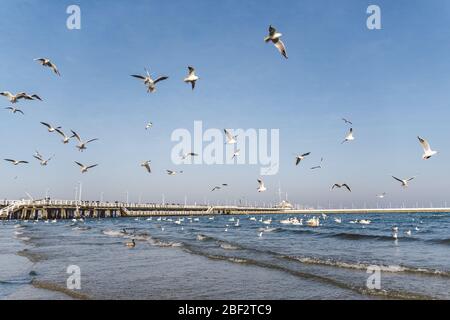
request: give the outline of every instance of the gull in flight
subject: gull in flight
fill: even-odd
[[[184,82],[189,83],[191,83],[192,89],[193,90],[194,90],[196,82],[199,78],[195,73],[195,71],[194,67],[190,66],[188,66],[188,75],[185,79],[184,77]]]
[[[216,190],[219,190],[223,187],[225,187],[229,185],[226,183],[222,183],[221,186],[216,186],[210,191],[212,192]]]
[[[42,100],[39,96],[35,94],[31,95],[26,94],[28,93],[23,92],[15,94],[15,95],[8,91],[2,91],[4,92],[0,92],[0,95],[5,96],[10,102],[14,104],[14,103],[19,102],[17,101],[21,99],[30,100],[34,100],[36,99],[42,101]]]
[[[348,124],[353,125],[353,123],[345,118],[342,118],[342,120],[346,123],[344,124]]]
[[[48,132],[54,132],[59,129],[61,129],[61,127],[54,127],[49,124],[44,122],[40,122],[40,123],[48,128]]]
[[[9,107],[5,107],[5,109],[10,110],[12,110],[10,111],[14,114],[17,113],[17,112],[22,114],[23,116],[24,114],[25,113],[21,110],[17,108],[10,106]]]
[[[385,198],[386,194],[384,191],[383,193],[382,193],[378,195],[376,195],[376,197],[381,199]]]
[[[198,156],[198,154],[191,152],[187,153],[186,153],[182,155],[181,154],[181,159],[184,160],[188,157],[191,156],[191,157]]]
[[[49,67],[56,75],[60,76],[60,74],[55,64],[50,61],[49,59],[45,58],[36,58],[38,59],[34,59],[34,61],[38,61],[42,66]]]
[[[153,125],[153,124],[154,123],[151,122],[147,123],[147,124],[145,128],[146,130],[150,129]]]
[[[258,179],[257,181],[259,185],[259,187],[257,189],[258,192],[263,192],[267,190],[267,188],[266,188],[262,179]]]
[[[85,142],[83,142],[78,134],[72,130],[71,131],[73,135],[70,137],[74,137],[78,140],[79,144],[76,146],[79,150],[80,151],[86,150],[87,147],[85,146],[89,143],[98,140],[98,138],[96,138],[89,140]]]
[[[90,169],[95,167],[99,165],[98,164],[87,166],[84,165],[80,163],[75,161],[76,164],[81,167],[81,173],[85,173],[86,172]]]
[[[323,168],[321,166],[321,164],[319,165],[309,168],[312,170]],[[320,163],[324,162],[323,161],[323,156],[320,161]]]
[[[238,156],[240,155],[240,149],[237,149],[233,154],[232,159],[234,159]]]
[[[345,183],[343,184],[337,184],[337,183],[333,185],[331,189],[332,191],[335,188],[340,188],[345,187],[350,193],[351,191],[350,187]]]
[[[33,157],[40,161],[40,165],[43,166],[47,166],[48,162],[53,158],[53,156],[47,159],[44,159],[42,155],[37,151],[36,151],[35,155]]]
[[[226,137],[226,144],[236,144],[237,142],[237,135],[233,136],[227,129],[224,129],[224,130]]]
[[[147,92],[154,92],[156,89],[156,83],[168,79],[168,77],[166,76],[161,76],[154,80],[151,77],[147,69],[145,67],[146,76],[138,75],[130,75],[133,77],[143,80],[143,81],[147,88]]]
[[[341,144],[342,144],[349,141],[353,141],[355,139],[353,135],[353,130],[351,127],[350,129],[346,136],[344,140]]]
[[[14,165],[24,164],[28,164],[28,161],[21,160],[5,159],[3,160],[10,162]]]
[[[142,168],[143,166],[147,171],[149,173],[151,173],[150,162],[152,161],[148,160],[141,163]]]
[[[69,137],[63,132],[58,128],[55,128],[55,131],[63,137],[62,143],[63,142],[65,144],[66,144],[70,141],[71,137]]]
[[[270,25],[269,28],[269,35],[264,38],[264,40],[266,43],[270,41],[271,41],[282,55],[283,57],[287,59],[288,58],[287,56],[286,49],[284,44],[281,40],[280,37],[281,39],[282,34],[276,31],[276,29]]]
[[[427,140],[424,139],[418,136],[419,137],[417,137],[424,151],[424,153],[422,156],[423,159],[426,160],[432,157],[433,155],[437,154],[437,151],[433,151],[430,146]]]
[[[394,179],[400,182],[401,182],[402,186],[402,187],[407,188],[408,186],[408,182],[414,179],[416,177],[412,177],[408,179],[400,179],[394,176],[392,176]]]
[[[177,174],[177,173],[181,173],[179,174],[183,173],[183,171],[179,171],[179,172],[171,170],[166,169],[166,173],[171,176],[173,176]]]
[[[296,167],[306,156],[310,155],[310,152],[306,152],[308,153],[305,153],[301,155],[296,155]]]

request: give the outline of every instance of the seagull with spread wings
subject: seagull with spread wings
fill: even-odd
[[[258,179],[257,181],[259,185],[257,189],[258,192],[263,192],[267,190],[267,188],[266,188],[262,179]]]
[[[44,122],[39,122],[43,125],[47,127],[48,131],[49,132],[51,133],[56,131],[57,130],[62,128],[60,127],[53,127],[53,126],[49,124]]]
[[[99,140],[100,139],[96,138],[89,140],[85,142],[83,142],[79,135],[75,132],[76,131],[71,130],[72,134],[71,138],[73,137],[77,139],[79,143],[76,147],[80,150],[78,151],[82,151],[87,149],[86,145],[91,142]]]
[[[310,168],[311,170],[320,169],[323,167],[321,165],[323,161],[323,156],[320,161],[320,165],[317,165]]]
[[[237,135],[233,136],[227,129],[224,129],[224,132],[226,136],[226,144],[236,144],[237,142]]]
[[[182,171],[177,171],[179,172],[175,171],[166,169],[166,173],[171,176],[173,176],[177,174],[177,173],[181,173],[180,174],[184,172]]]
[[[33,157],[40,161],[40,165],[43,166],[47,166],[48,162],[55,156],[53,156],[47,159],[44,159],[44,158],[37,150],[34,156],[33,154]]]
[[[414,177],[413,177],[406,179],[401,179],[394,176],[392,176],[394,179],[400,182],[401,182],[402,187],[407,188],[409,186],[408,183],[410,181],[416,178]]]
[[[10,162],[14,165],[24,164],[28,164],[28,161],[21,160],[7,159],[3,159],[6,161]]]
[[[85,173],[90,169],[95,167],[99,165],[98,164],[90,165],[91,166],[86,166],[84,165],[79,162],[75,161],[76,164],[81,167],[81,173]]]
[[[146,76],[138,75],[137,74],[131,75],[131,76],[139,79],[143,81],[147,88],[147,92],[151,92],[151,93],[156,91],[156,84],[161,81],[168,79],[168,76],[161,76],[155,79],[152,78],[147,68],[144,68],[146,73]]]
[[[198,154],[191,152],[187,153],[186,153],[182,155],[181,154],[181,159],[184,160],[189,157],[199,156],[198,155]]]
[[[195,73],[195,71],[194,67],[190,66],[188,66],[188,76],[182,80],[186,83],[191,83],[192,90],[194,90],[196,82],[199,78]]]
[[[278,32],[277,31],[271,24],[269,27],[269,35],[264,38],[264,40],[266,43],[271,41],[278,50],[282,55],[283,57],[287,59],[287,55],[285,46],[281,39],[282,34]]]
[[[6,91],[2,91],[4,92],[0,92],[0,95],[5,96],[12,104],[17,103],[20,99],[31,100],[38,100],[42,101],[42,100],[38,95],[34,94],[30,95],[24,92],[22,92],[15,94],[10,93],[12,92]]]
[[[57,128],[55,128],[55,132],[56,132],[62,136],[63,138],[62,142],[65,144],[66,144],[70,141],[71,137],[67,136],[63,131]]]
[[[151,173],[151,169],[150,164],[151,160],[148,160],[141,163],[142,168],[143,166],[147,171],[149,173]]]
[[[335,183],[332,187],[331,190],[333,190],[335,188],[339,188],[339,189],[343,187],[347,189],[350,193],[351,191],[351,189],[346,183],[342,184]]]
[[[11,111],[13,114],[20,113],[23,115],[24,115],[24,112],[21,110],[17,108],[10,106],[9,107],[5,107],[6,110],[11,110]]]
[[[353,141],[355,139],[353,135],[353,130],[351,127],[345,138],[342,142],[341,144],[342,144],[349,141]]]
[[[353,125],[353,123],[345,118],[342,118],[342,120],[346,123],[344,124],[348,124]]]
[[[295,165],[297,166],[306,156],[310,155],[310,152],[308,152],[300,155],[296,155],[296,161]]]
[[[430,158],[434,155],[437,154],[437,151],[433,151],[430,146],[427,140],[424,139],[419,136],[417,137],[424,151],[424,153],[422,156],[423,159],[426,160]]]
[[[45,67],[49,67],[56,75],[60,76],[60,74],[55,64],[51,62],[48,58],[37,58],[33,60],[36,61],[41,64],[41,65]]]

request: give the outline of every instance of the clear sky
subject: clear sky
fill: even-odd
[[[52,198],[73,198],[76,184],[83,181],[83,199],[98,199],[103,191],[105,200],[124,200],[127,190],[132,201],[160,201],[163,193],[168,202],[199,201],[233,201],[244,197],[250,201],[266,202],[277,201],[278,183],[292,202],[313,205],[375,205],[375,194],[388,192],[385,202],[409,204],[450,201],[449,139],[450,93],[450,3],[446,1],[389,1],[335,0],[285,1],[163,1],[101,1],[41,1],[3,0],[0,15],[0,91],[39,93],[44,102],[18,102],[25,116],[0,110],[0,158],[15,158],[31,161],[28,166],[13,166],[3,160],[0,164],[0,198],[23,198],[26,192],[37,198],[42,197],[48,187]],[[193,130],[194,120],[202,120],[204,128],[280,129],[280,174],[264,177],[268,191],[259,195],[256,191],[259,166],[249,165],[172,165],[170,155],[175,143],[170,140],[171,133],[178,128]],[[40,121],[62,126],[64,130],[74,129],[85,139],[100,138],[81,154],[73,144],[63,146],[58,135],[48,133]],[[169,79],[158,84],[157,93],[147,94],[144,86],[129,75],[142,72],[147,66],[155,76],[168,75]],[[272,45],[263,42],[269,23],[282,32],[289,59],[283,59]],[[382,14],[382,30],[368,31],[366,10],[369,4],[379,4]],[[81,30],[67,30],[66,7],[77,3],[81,8]],[[439,155],[424,162],[417,135],[427,138]],[[60,79],[32,60],[42,56],[51,58],[61,70]],[[200,78],[194,91],[182,81],[189,65],[194,65]],[[348,127],[341,121],[342,116],[353,120],[356,140],[348,144],[340,145]],[[32,156],[36,148],[45,156],[56,155],[47,167],[42,167]],[[391,175],[402,177],[417,176],[408,190],[403,190]],[[73,161],[101,164],[82,176]],[[346,182],[354,189],[351,194],[340,190],[329,192],[334,182]],[[308,152],[312,155],[296,168],[293,154]],[[152,159],[153,173],[149,175],[139,166],[140,161]],[[229,188],[211,194],[211,186],[228,182]],[[172,177],[165,174],[164,169],[184,170],[184,174]],[[320,171],[308,170],[322,158],[326,159]],[[150,131],[144,129],[148,120],[154,123]],[[2,108],[10,104],[1,97]]]

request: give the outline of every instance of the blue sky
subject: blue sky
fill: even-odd
[[[167,201],[182,202],[186,194],[188,202],[231,201],[244,197],[250,201],[269,202],[277,200],[278,183],[292,202],[314,205],[351,205],[375,204],[375,193],[388,192],[386,200],[394,205],[449,201],[450,175],[448,168],[450,143],[447,121],[450,115],[450,27],[449,23],[450,5],[447,1],[283,1],[214,1],[116,1],[19,1],[5,0],[0,13],[1,44],[0,57],[0,90],[25,91],[41,95],[45,102],[19,102],[25,116],[11,114],[0,110],[0,158],[17,158],[31,161],[29,166],[15,167],[5,162],[0,163],[0,198],[23,198],[26,191],[40,198],[48,187],[53,198],[73,198],[75,185],[82,180],[84,199],[98,199],[102,191],[106,200],[124,200],[128,190],[131,200],[160,201],[163,192]],[[268,192],[260,195],[256,191],[259,166],[215,166],[195,165],[175,166],[171,163],[170,152],[175,143],[170,141],[170,135],[177,127],[193,130],[194,120],[202,120],[204,128],[251,128],[280,129],[280,171],[278,175],[265,177]],[[47,132],[40,121],[62,126],[64,130],[74,129],[84,138],[100,138],[82,154],[72,145],[63,145],[58,137]],[[145,66],[155,75],[168,75],[170,79],[159,84],[156,94],[147,94],[143,85],[128,75],[142,72]],[[272,45],[262,42],[270,23],[282,32],[289,58],[285,61]],[[382,11],[382,30],[371,31],[366,28],[366,10],[369,4],[378,4]],[[81,8],[82,30],[67,30],[66,7],[77,3]],[[437,157],[423,162],[416,135],[424,136],[439,153]],[[47,56],[58,65],[63,77],[58,78],[35,63],[32,58]],[[194,92],[183,81],[187,65],[195,65],[200,79]],[[353,120],[356,140],[350,144],[339,145],[348,128],[340,121],[343,116]],[[56,155],[47,168],[42,168],[32,156],[36,148],[45,155]],[[405,177],[418,175],[408,190],[402,190],[390,175]],[[347,182],[354,190],[351,194],[328,190],[334,182]],[[295,167],[293,154],[308,151],[312,153],[303,166]],[[101,165],[82,176],[73,161]],[[154,173],[148,176],[138,164],[145,159],[152,159]],[[223,182],[229,183],[229,189],[210,194],[210,187]],[[324,168],[318,172],[309,170],[321,157],[325,157]],[[163,169],[185,170],[182,176],[168,177]],[[147,120],[155,125],[149,132],[144,129]],[[9,102],[1,96],[3,108]]]

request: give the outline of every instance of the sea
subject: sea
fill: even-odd
[[[450,299],[450,213],[430,213],[396,214],[385,213],[361,215],[349,214],[318,216],[321,225],[314,228],[305,224],[313,215],[296,215],[297,220],[303,220],[303,224],[287,224],[280,222],[295,216],[278,214],[258,215],[230,215],[191,217],[116,218],[48,221],[0,221],[0,299],[11,300],[34,299],[227,299],[319,299],[323,300],[410,299]],[[126,246],[133,238],[135,247]],[[370,220],[370,224],[361,224],[360,220]],[[393,231],[394,226],[398,228],[396,237]]]

